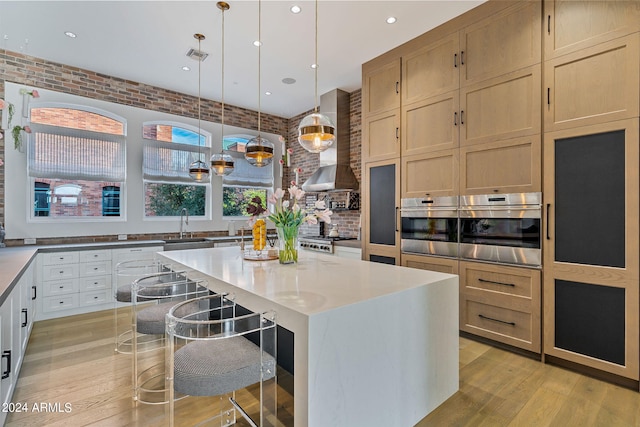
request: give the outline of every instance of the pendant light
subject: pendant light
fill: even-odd
[[[303,118],[298,127],[298,141],[303,148],[312,153],[319,153],[329,148],[335,142],[335,126],[329,118],[318,111],[318,0],[315,0],[315,62],[312,66],[315,73],[315,107],[313,113]]]
[[[224,60],[225,57],[224,52],[225,45],[224,38],[225,30],[224,12],[230,8],[230,5],[225,2],[221,1],[217,2],[217,6],[222,12],[222,31],[221,42],[222,46],[221,65],[221,87],[221,133],[222,137],[221,146],[221,150],[224,150],[224,115],[225,111],[224,90],[225,75]],[[234,169],[234,160],[230,155],[226,154],[222,151],[211,156],[210,163],[213,173],[218,176],[224,176],[230,174]]]
[[[201,64],[202,60],[198,57],[198,137],[198,159],[190,164],[189,169],[189,174],[193,181],[198,182],[206,182],[209,178],[209,169],[206,163],[201,160],[201,149],[200,151],[201,143],[201,96],[200,92],[201,88]],[[197,33],[193,35],[198,41],[198,51],[201,52],[201,41],[205,39],[204,35]]]
[[[259,0],[258,3],[258,39],[257,43],[258,49],[258,136],[249,140],[246,145],[245,158],[251,166],[259,167],[263,167],[268,165],[272,162],[274,149],[274,144],[266,139],[261,137],[261,47],[262,43],[261,38],[261,1]]]

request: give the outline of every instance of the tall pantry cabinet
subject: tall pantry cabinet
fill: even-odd
[[[362,159],[365,172],[364,188],[363,249],[365,260],[383,252],[389,257],[381,261],[399,263],[400,254],[399,207],[400,198],[449,196],[493,192],[540,191],[540,104],[539,89],[541,76],[540,1],[501,1],[487,3],[363,65],[363,132]],[[383,198],[390,201],[388,206],[373,204],[375,193],[381,190],[367,184],[370,168],[378,168],[387,164],[394,164],[399,176]],[[394,241],[388,240],[383,246],[369,239],[375,234],[374,224],[395,232]],[[379,209],[386,211],[387,222],[374,221]],[[500,170],[497,166],[507,164],[509,168]],[[396,216],[390,214],[393,207]]]
[[[640,253],[639,170],[640,28],[640,3],[636,1],[557,1],[545,1],[543,18],[544,76],[542,96],[544,123],[544,201],[545,205],[544,238],[544,351],[548,359],[566,361],[602,371],[636,382],[640,379],[639,322],[639,259]]]

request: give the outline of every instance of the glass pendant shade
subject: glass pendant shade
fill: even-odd
[[[268,165],[272,162],[274,150],[274,144],[261,136],[250,139],[246,145],[245,158],[252,166],[259,167],[263,167]]]
[[[319,153],[329,148],[335,141],[335,127],[331,120],[325,115],[315,112],[305,117],[300,123],[298,129],[298,141],[303,148],[312,153]]]
[[[198,160],[191,163],[189,167],[189,174],[193,181],[198,182],[206,182],[209,178],[209,169],[205,163],[200,160]]]
[[[217,154],[212,155],[210,160],[211,170],[218,176],[225,176],[230,174],[234,169],[234,162],[233,158],[229,155],[220,153],[215,153]]]

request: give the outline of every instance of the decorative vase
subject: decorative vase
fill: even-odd
[[[298,259],[298,238],[299,226],[277,226],[276,229],[278,238],[279,260],[280,264],[288,264],[297,263]]]

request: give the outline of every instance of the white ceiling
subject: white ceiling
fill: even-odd
[[[201,49],[211,55],[202,63],[202,98],[221,100],[221,12],[213,1],[0,1],[0,43],[2,48],[118,77],[194,95],[198,92],[198,62],[185,56],[188,49],[199,47],[192,34],[200,32],[206,36]],[[485,0],[372,1],[360,0],[353,1],[319,0],[318,95],[337,88],[350,92],[361,87],[361,64],[423,33],[480,4]],[[314,61],[314,1],[262,0],[261,92],[270,91],[271,95],[261,95],[261,111],[288,118],[314,107],[314,73],[310,66]],[[251,44],[258,39],[258,1],[230,0],[230,9],[225,14],[225,99],[227,103],[251,109],[258,110],[258,49]],[[299,4],[303,11],[296,15],[288,10],[294,4]],[[396,16],[397,22],[391,26],[384,21],[389,16]],[[297,83],[289,85],[282,83],[283,78],[295,78]],[[65,30],[78,34],[74,40],[64,35]],[[185,64],[192,68],[188,73],[180,69]]]

